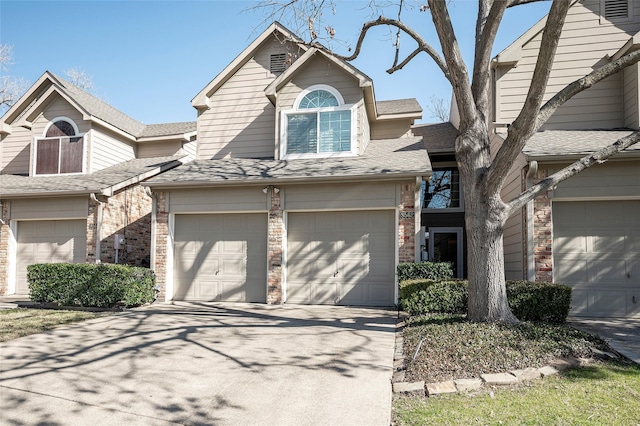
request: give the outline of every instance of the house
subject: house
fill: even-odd
[[[195,122],[144,125],[50,72],[45,72],[38,80],[0,120],[0,295],[27,295],[26,265],[42,262],[105,262],[149,266],[152,200],[139,182],[178,165],[195,154]]]
[[[590,168],[562,183],[512,216],[505,229],[505,272],[507,279],[524,279],[568,284],[573,288],[572,314],[589,316],[640,317],[640,146],[635,145],[604,163]],[[508,201],[529,186],[585,155],[610,144],[640,127],[640,110],[639,65],[635,64],[576,96],[561,107],[528,143],[512,169],[502,195]],[[640,46],[640,6],[635,0],[585,0],[573,2],[566,19],[550,77],[546,99],[572,81]],[[545,18],[495,57],[493,65],[495,148],[501,143],[504,130],[515,119],[526,96],[542,34]]]
[[[431,166],[421,138],[411,134],[411,126],[422,114],[416,99],[376,101],[371,79],[351,65],[326,52],[321,46],[308,46],[280,24],[274,23],[196,95],[191,104],[197,109],[197,146],[196,159],[143,182],[154,197],[152,259],[163,300],[212,300],[281,303],[367,305],[392,305],[397,302],[396,267],[399,262],[412,262],[419,258],[420,190],[422,181],[430,176]]]

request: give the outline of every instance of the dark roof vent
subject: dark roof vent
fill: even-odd
[[[280,53],[278,54],[272,54],[270,57],[270,72],[274,74],[280,74],[286,70],[287,66],[287,53]]]
[[[629,0],[604,0],[604,18],[611,19],[628,18],[629,14]]]

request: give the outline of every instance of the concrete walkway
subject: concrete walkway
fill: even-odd
[[[640,365],[640,319],[624,319],[592,318],[572,317],[568,319],[568,323],[575,328],[597,335],[607,342],[611,347],[621,354]]]
[[[317,306],[275,306],[243,304],[177,303],[155,305],[61,328],[48,332],[0,343],[0,424],[97,425],[153,425],[176,424],[256,425],[388,425],[390,421],[392,360],[394,351],[395,311]]]

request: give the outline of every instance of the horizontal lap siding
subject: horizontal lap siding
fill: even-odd
[[[504,228],[504,241],[503,241],[505,260],[505,275],[507,279],[523,279],[525,276],[524,253],[524,244],[526,244],[526,237],[523,231],[525,220],[523,213],[523,209],[518,209],[507,221]],[[522,170],[526,165],[526,161],[523,155],[520,155],[508,175],[501,192],[502,199],[507,202],[519,195],[522,191]]]
[[[138,143],[138,158],[148,158],[164,156],[169,156],[176,155],[182,147],[181,141],[175,140],[174,141],[152,142]]]
[[[554,192],[554,198],[601,198],[640,197],[640,161],[611,161],[604,164],[592,166],[575,176],[559,184],[557,188]],[[563,166],[559,165],[555,165],[549,168],[549,174],[558,170]]]
[[[234,188],[188,189],[172,192],[169,194],[170,213],[182,213],[239,212],[268,211],[268,195],[262,192],[263,186],[254,186],[256,187]]]
[[[393,139],[405,136],[407,136],[410,130],[412,120],[406,119],[404,120],[388,120],[375,122],[371,128],[371,140],[389,139]]]
[[[135,148],[132,142],[128,142],[124,140],[119,136],[108,130],[100,128],[93,129],[91,137],[91,173],[136,158],[135,152]]]
[[[0,142],[0,174],[29,174],[30,154],[31,144],[33,137],[31,132],[23,127],[13,126],[11,134],[3,138]]]
[[[396,183],[379,183],[364,183],[313,185],[292,185],[285,188],[284,198],[286,210],[329,210],[396,207],[399,203],[400,185]]]
[[[638,89],[638,75],[639,69],[638,64],[634,64],[633,66],[629,67],[624,70],[624,126],[627,127],[637,129],[640,127],[640,123],[638,99],[639,94]]]
[[[269,71],[270,54],[285,53],[287,48],[274,39],[261,49],[214,93],[210,100],[211,108],[203,112],[198,118],[198,159],[223,158],[227,156],[242,158],[274,158],[275,115],[275,108],[264,94],[264,89],[276,76]]]
[[[82,197],[59,197],[54,198],[24,199],[11,201],[11,220],[46,219],[86,218],[88,214],[88,198]]]
[[[601,25],[599,19],[600,0],[591,0],[575,4],[569,11],[557,51],[545,96],[546,101],[568,84],[605,64],[607,55],[612,55],[634,34],[640,30],[640,19],[635,23],[614,26],[609,23]],[[622,100],[623,80],[621,74],[616,74],[580,94],[559,108],[543,129],[573,129],[623,126],[625,113]],[[542,32],[523,46],[522,57],[517,66],[508,70],[499,79],[497,91],[498,95],[497,122],[512,122],[519,112],[526,97],[539,49]]]

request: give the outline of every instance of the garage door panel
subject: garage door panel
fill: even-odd
[[[555,236],[555,244],[554,249],[558,253],[587,253],[587,239],[582,235],[580,230],[558,230]]]
[[[594,259],[589,262],[588,268],[589,270],[589,282],[594,283],[617,283],[624,282],[626,275],[625,268],[626,270],[626,262],[623,260],[618,260]]]
[[[587,264],[587,260],[577,259],[574,257],[564,256],[555,262],[556,278],[557,282],[569,284],[574,283],[588,282]]]
[[[601,230],[593,231],[591,238],[593,243],[591,252],[599,253],[621,253],[625,252],[625,239],[626,229],[614,229],[612,230]]]

